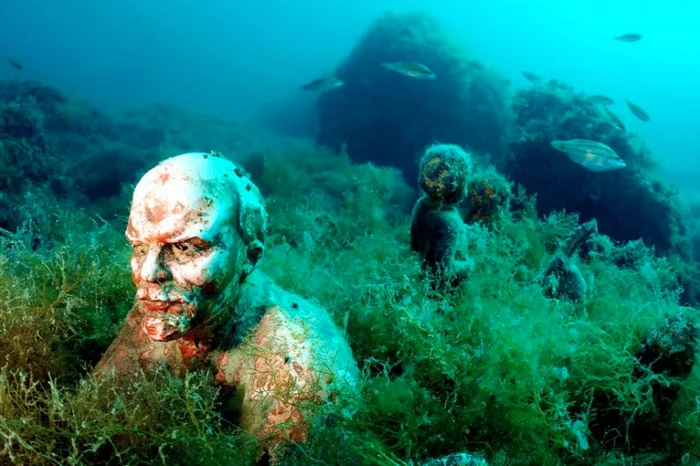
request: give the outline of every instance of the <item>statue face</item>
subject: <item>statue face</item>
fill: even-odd
[[[145,314],[141,327],[153,341],[169,341],[205,328],[223,314],[227,315],[237,298],[240,285],[241,272],[247,261],[246,246],[237,229],[236,205],[240,202],[228,178],[236,176],[231,170],[234,164],[224,159],[206,161],[212,157],[205,154],[186,154],[163,162],[145,175],[135,189],[126,236],[133,248],[131,262],[132,276],[137,288],[136,297]]]

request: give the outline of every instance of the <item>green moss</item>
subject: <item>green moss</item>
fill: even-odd
[[[149,381],[140,374],[127,384],[108,379],[98,384],[86,379],[68,391],[51,379],[43,383],[19,371],[13,371],[5,367],[0,372],[0,432],[3,438],[3,457],[16,464],[171,464],[175,458],[177,464],[217,464],[238,465],[251,464],[256,454],[256,440],[223,421],[218,411],[217,390],[200,376],[188,375],[184,381],[174,380],[164,373]]]

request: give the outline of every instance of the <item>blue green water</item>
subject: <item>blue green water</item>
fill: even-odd
[[[482,60],[512,78],[514,87],[527,84],[519,73],[523,70],[566,81],[582,92],[607,94],[620,102],[626,97],[644,107],[652,117],[649,123],[638,122],[619,102],[615,108],[630,129],[643,135],[675,181],[687,188],[694,187],[700,174],[698,115],[700,71],[700,6],[688,0],[652,1],[606,1],[498,0],[477,2],[436,0],[373,1],[365,0],[349,2],[313,0],[301,2],[275,0],[252,2],[165,0],[158,1],[4,0],[0,3],[0,54],[19,57],[27,65],[20,77],[35,79],[108,108],[136,107],[153,102],[165,102],[237,120],[254,119],[263,109],[297,93],[297,85],[331,70],[348,54],[367,25],[383,11],[426,11],[439,18],[459,40],[472,47]],[[628,32],[644,34],[643,40],[632,44],[613,41],[611,37]],[[20,76],[19,72],[3,65],[0,69],[0,80]]]

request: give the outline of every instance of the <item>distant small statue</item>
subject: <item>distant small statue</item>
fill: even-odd
[[[458,146],[447,144],[436,144],[429,147],[422,158],[420,164],[419,185],[424,194],[419,198],[413,210],[411,230],[411,249],[419,253],[425,269],[429,271],[435,279],[436,286],[455,286],[468,277],[474,267],[474,263],[467,255],[468,228],[461,216],[459,205],[465,198],[472,169],[470,155]]]
[[[584,277],[577,265],[572,261],[572,257],[579,247],[590,237],[598,231],[597,220],[593,219],[580,225],[563,241],[546,266],[540,278],[545,291],[545,295],[550,298],[565,299],[576,302],[580,301],[585,297],[588,286]]]
[[[283,457],[283,444],[288,440],[300,442],[305,440],[315,408],[353,389],[359,378],[359,371],[346,341],[324,309],[282,289],[256,268],[264,253],[267,216],[259,190],[240,167],[218,154],[189,153],[165,160],[145,174],[135,188],[126,236],[133,249],[131,261],[132,277],[137,288],[135,304],[120,332],[94,370],[98,377],[114,370],[120,376],[132,374],[140,369],[149,372],[160,366],[177,376],[192,368],[212,368],[217,382],[234,390],[241,404],[241,426],[259,437],[270,461],[275,462]]]

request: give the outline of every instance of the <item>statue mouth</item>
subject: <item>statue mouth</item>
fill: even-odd
[[[141,305],[144,310],[148,313],[174,313],[174,311],[180,307],[183,303],[179,301],[162,301],[140,300]]]
[[[152,341],[171,341],[182,337],[190,328],[192,323],[186,307],[186,303],[178,300],[169,301],[153,300],[139,300],[140,304],[145,312],[142,322],[142,328]]]

